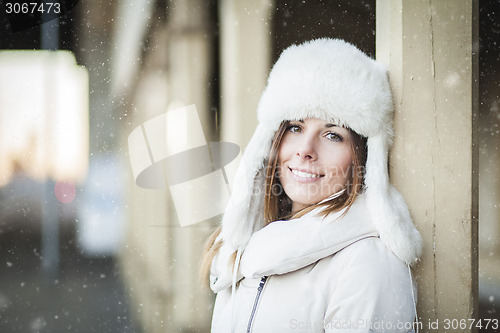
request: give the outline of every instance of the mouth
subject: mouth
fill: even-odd
[[[289,167],[288,169],[297,177],[299,177],[305,179],[315,179],[320,178],[325,176],[323,175],[303,170],[293,169]]]

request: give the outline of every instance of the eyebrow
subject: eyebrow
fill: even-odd
[[[340,127],[337,125],[332,123],[329,123],[325,124],[325,127],[329,128],[334,127]],[[298,120],[298,122],[303,123],[304,123],[304,120]]]

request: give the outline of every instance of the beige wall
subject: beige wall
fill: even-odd
[[[478,42],[478,1],[381,1],[377,1],[377,58],[388,66],[394,94],[396,111],[394,121],[396,138],[390,161],[391,180],[407,201],[413,218],[424,239],[424,253],[421,261],[414,269],[419,289],[418,305],[419,315],[424,324],[424,331],[429,320],[462,319],[476,318],[478,309],[477,285],[478,161],[476,124],[477,101],[477,49],[472,48]]]

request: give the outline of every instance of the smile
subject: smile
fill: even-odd
[[[292,173],[296,176],[302,178],[318,178],[323,177],[323,175],[297,170],[290,168],[289,168]]]

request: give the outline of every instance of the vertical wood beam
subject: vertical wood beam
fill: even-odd
[[[424,331],[429,331],[429,322],[439,321],[439,331],[444,330],[445,320],[476,318],[478,311],[478,257],[477,253],[478,207],[478,157],[476,123],[478,76],[478,0],[457,1],[449,0],[436,1],[428,0],[377,0],[377,18],[376,58],[387,66],[393,91],[395,107],[394,125],[396,136],[390,159],[391,180],[407,201],[413,218],[424,239],[424,253],[421,261],[414,269],[418,286],[418,312]],[[468,327],[459,332],[475,331]]]
[[[168,9],[168,53],[169,65],[168,80],[169,110],[192,104],[196,106],[205,138],[211,138],[213,129],[210,108],[210,78],[212,58],[211,40],[207,37],[210,33],[209,2],[202,0],[174,0],[169,2]],[[189,227],[174,227],[168,228],[168,242],[172,255],[169,259],[170,273],[168,282],[172,287],[171,293],[166,312],[166,331],[208,331],[211,315],[210,311],[203,311],[212,305],[211,293],[201,285],[199,277],[199,264],[205,240],[210,236],[207,228],[196,226]],[[178,221],[177,212],[171,208],[170,221]],[[192,129],[187,128],[182,130],[189,134]],[[173,202],[169,201],[170,207],[174,208]]]
[[[234,142],[244,148],[250,139],[257,124],[256,108],[261,94],[265,86],[270,67],[271,57],[271,11],[274,7],[274,0],[243,0],[239,1],[227,0],[221,0],[219,6],[220,27],[221,83],[221,104],[222,114],[221,119],[222,137],[224,141]]]

